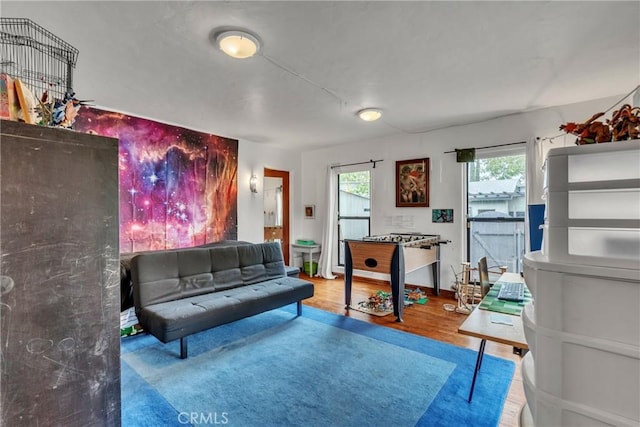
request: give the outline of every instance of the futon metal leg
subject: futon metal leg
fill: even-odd
[[[478,353],[477,359],[474,372],[472,383],[468,399],[469,404],[470,403],[472,399],[473,393],[478,372],[480,370],[484,352],[486,343],[486,339],[482,339]]]
[[[301,301],[297,301],[297,316],[301,316],[302,312],[302,303]]]
[[[180,355],[181,359],[186,359],[188,356],[187,337],[183,337],[181,338],[180,339]]]

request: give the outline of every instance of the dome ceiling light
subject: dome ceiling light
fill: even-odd
[[[260,48],[260,43],[256,37],[246,32],[245,31],[225,31],[218,34],[215,39],[218,47],[225,53],[233,58],[242,59],[248,58],[256,54]]]
[[[382,113],[379,109],[371,108],[367,108],[359,111],[358,111],[357,115],[363,120],[369,122],[375,121],[379,119],[382,115]]]

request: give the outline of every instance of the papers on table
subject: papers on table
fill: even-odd
[[[491,314],[490,319],[492,323],[508,325],[513,326],[513,322],[510,316],[497,314]]]

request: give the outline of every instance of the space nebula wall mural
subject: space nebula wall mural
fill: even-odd
[[[149,120],[89,107],[82,107],[74,125],[74,130],[119,138],[119,170],[120,253],[190,247],[221,240],[237,240],[237,169],[238,141]]]

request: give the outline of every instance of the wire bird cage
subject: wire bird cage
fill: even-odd
[[[47,93],[48,98],[63,99],[66,92],[72,90],[72,69],[75,68],[79,51],[75,48],[50,32],[28,19],[22,18],[7,18],[1,17],[0,22],[0,72],[19,79],[30,87],[39,100]]]

